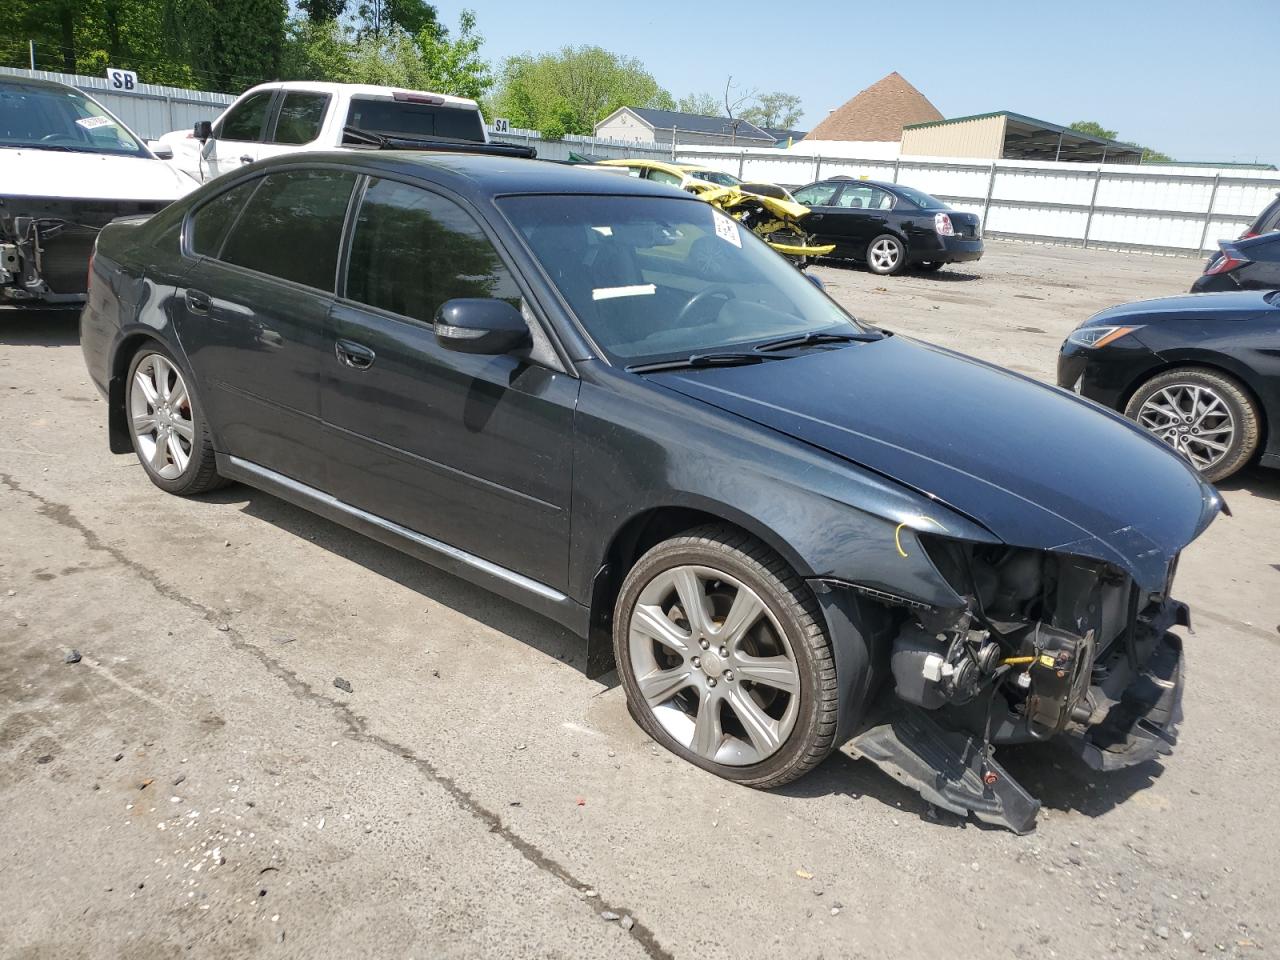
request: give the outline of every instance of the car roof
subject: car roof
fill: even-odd
[[[248,93],[257,90],[272,90],[279,89],[357,96],[391,97],[398,93],[425,94],[443,99],[444,105],[479,109],[476,100],[432,91],[418,90],[407,87],[396,87],[375,85],[314,81],[273,81],[260,84],[244,92]]]
[[[683,198],[698,202],[696,198],[670,186],[625,176],[608,176],[574,165],[501,156],[428,151],[347,149],[286,155],[253,165],[257,169],[303,164],[346,165],[432,182],[474,200],[495,196],[518,194],[581,194]]]

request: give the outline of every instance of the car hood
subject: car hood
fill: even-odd
[[[1223,292],[1189,294],[1132,302],[1108,308],[1089,318],[1082,326],[1089,326],[1139,323],[1143,324],[1200,317],[1211,317],[1224,320],[1247,320],[1264,313],[1272,313],[1279,308],[1267,300],[1270,291],[1250,291]]]
[[[162,160],[149,157],[131,157],[17,148],[0,148],[0,191],[6,195],[64,199],[170,201],[179,198],[197,186],[192,180]]]
[[[1008,544],[1094,556],[1124,569],[1148,590],[1164,589],[1172,559],[1211,521],[1222,505],[1218,496],[1184,461],[1126,420],[1089,402],[1008,371],[935,347],[895,336],[878,341],[816,350],[776,362],[649,374],[651,381],[794,437],[910,487],[971,518]]]

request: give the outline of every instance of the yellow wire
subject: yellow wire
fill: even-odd
[[[1020,657],[1016,657],[1008,658],[1002,661],[1002,665],[1023,665],[1035,662],[1038,658],[1034,656],[1022,656]]]

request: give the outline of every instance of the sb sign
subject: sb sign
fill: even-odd
[[[506,118],[495,118],[493,122],[493,132],[496,134],[510,134],[510,120]]]
[[[106,75],[112,90],[130,92],[135,90],[138,85],[137,72],[112,68],[107,68]]]

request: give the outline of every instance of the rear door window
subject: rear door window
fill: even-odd
[[[265,90],[251,95],[233,107],[222,121],[216,136],[221,139],[250,142],[261,141],[265,124],[274,94],[274,90]]]
[[[330,98],[327,94],[295,91],[287,93],[283,98],[271,143],[300,145],[310,143],[318,138]]]
[[[333,291],[340,237],[355,180],[354,174],[330,170],[291,170],[266,175],[231,229],[222,248],[220,259],[226,262],[326,291]]]
[[[426,190],[394,181],[374,179],[366,191],[354,227],[347,273],[346,298],[425,323],[432,323],[439,307],[447,300],[463,297],[498,298],[519,305],[519,289],[492,243],[469,214],[455,202]]]
[[[868,210],[885,210],[892,209],[894,202],[893,196],[881,189],[865,184],[846,184],[843,189],[835,205],[842,208]]]
[[[253,179],[220,194],[194,211],[191,216],[188,229],[188,246],[193,253],[203,256],[218,257],[226,235],[246,201],[260,183],[259,179]]]

